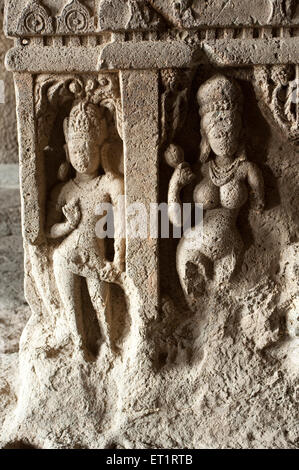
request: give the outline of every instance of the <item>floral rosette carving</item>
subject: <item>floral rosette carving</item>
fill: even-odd
[[[53,29],[52,19],[47,10],[44,6],[42,6],[38,0],[33,0],[23,11],[19,20],[18,25],[18,33],[21,35],[49,34],[53,34],[54,30]]]
[[[60,17],[57,18],[57,33],[62,34],[83,34],[87,33],[92,32],[94,25],[94,17],[92,17],[87,7],[83,5],[77,0],[71,0],[64,8]]]

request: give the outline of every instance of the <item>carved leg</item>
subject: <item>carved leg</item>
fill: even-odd
[[[55,252],[53,260],[54,273],[59,293],[62,301],[74,344],[77,350],[81,350],[83,346],[83,321],[82,314],[81,291],[81,281],[80,277],[72,273],[68,268],[66,260]]]
[[[180,242],[177,251],[177,271],[179,275],[180,281],[186,297],[190,296],[195,299],[204,294],[206,282],[210,276],[211,266],[211,261],[204,255],[198,251],[188,250],[188,241],[183,238]]]
[[[31,268],[34,279],[39,295],[43,302],[46,308],[49,315],[54,316],[59,313],[59,308],[57,304],[56,299],[53,294],[51,287],[50,277],[49,272],[46,266],[48,262],[48,259],[45,247],[37,247],[29,245],[28,251],[30,258]]]
[[[104,339],[110,350],[112,349],[112,312],[110,294],[110,288],[109,284],[104,282],[100,282],[93,278],[87,278],[87,284],[90,297],[98,318],[99,323]]]
[[[235,249],[228,255],[215,262],[215,279],[217,283],[221,284],[226,283],[230,281],[234,273],[242,252],[241,246],[240,249]]]

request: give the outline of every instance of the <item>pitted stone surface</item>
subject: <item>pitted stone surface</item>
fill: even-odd
[[[299,103],[297,83],[299,78],[298,11],[293,0],[227,1],[98,0],[40,0],[39,17],[26,16],[36,1],[7,1],[6,32],[17,40],[5,59],[8,68],[15,74],[18,119],[22,226],[25,257],[25,296],[32,312],[17,347],[17,339],[28,312],[18,285],[23,275],[16,260],[21,258],[20,237],[16,233],[19,217],[18,206],[2,207],[0,224],[2,264],[4,271],[0,292],[2,300],[0,386],[0,447],[69,448],[298,448],[299,441],[298,414],[299,363],[298,288],[298,179]],[[195,210],[194,203],[203,205],[203,222],[181,233],[183,203]],[[108,225],[107,210],[113,223],[113,237],[105,237]],[[171,235],[166,237],[163,224],[169,215]],[[15,194],[15,189],[5,187],[3,201]],[[159,227],[156,209],[157,205],[164,216]]]
[[[3,18],[4,0],[0,0],[0,81],[4,81],[0,85],[0,159],[0,163],[18,163],[17,135],[16,124],[15,99],[13,80],[12,75],[8,73],[5,69],[4,61],[7,50],[14,43],[5,38],[2,27],[3,27]]]

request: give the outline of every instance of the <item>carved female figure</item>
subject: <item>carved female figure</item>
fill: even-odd
[[[258,167],[246,159],[242,136],[242,114],[243,100],[241,91],[237,83],[221,75],[215,75],[201,86],[197,95],[201,120],[201,127],[202,137],[200,158],[203,163],[202,170],[203,178],[194,191],[194,202],[202,205],[204,210],[203,227],[200,232],[201,240],[199,248],[195,250],[190,245],[190,241],[186,235],[181,239],[177,251],[177,268],[182,286],[186,294],[196,296],[203,293],[206,283],[211,276],[212,268],[214,263],[217,285],[229,281],[234,271],[243,249],[243,243],[236,226],[236,220],[241,208],[247,201],[249,187],[252,203],[252,208],[256,210],[262,210],[264,205],[264,197],[263,180]],[[180,191],[185,185],[190,183],[194,176],[188,164],[184,161],[176,167],[170,183],[168,199],[170,203],[180,203]],[[179,223],[174,211],[170,211],[170,218],[175,225]],[[196,288],[194,290],[194,266],[198,268]],[[192,275],[187,273],[192,268]]]
[[[91,300],[98,317],[102,332],[107,345],[111,347],[111,312],[109,294],[109,282],[115,281],[124,268],[124,242],[123,235],[120,231],[118,196],[123,195],[123,180],[110,172],[100,175],[99,171],[101,164],[101,149],[106,137],[105,121],[102,119],[99,107],[87,101],[83,100],[73,105],[69,118],[65,118],[64,127],[68,163],[62,165],[60,169],[60,179],[64,179],[67,167],[71,165],[75,171],[75,177],[64,183],[57,185],[52,191],[48,208],[47,227],[48,238],[61,240],[60,244],[54,249],[53,264],[55,277],[60,296],[68,321],[72,338],[77,350],[81,351],[84,347],[82,322],[83,310],[81,295],[81,279],[85,278]],[[101,234],[96,233],[96,226],[99,219],[97,212],[97,206],[101,203],[112,203],[115,221],[115,230],[114,263],[106,261],[105,241]]]

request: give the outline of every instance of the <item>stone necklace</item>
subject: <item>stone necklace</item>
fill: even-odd
[[[238,168],[241,162],[245,161],[245,157],[241,156],[235,160],[232,164],[227,165],[223,167],[218,166],[214,160],[210,161],[209,169],[209,173],[211,180],[215,186],[219,187],[223,186],[232,180],[235,176],[236,171]]]
[[[102,175],[100,175],[96,177],[89,181],[89,183],[91,183],[90,187],[88,189],[89,191],[95,189],[95,188],[99,183],[101,179],[101,178],[98,177]],[[85,185],[76,181],[75,179],[76,178],[72,179],[73,184],[78,188],[82,190],[83,189],[85,189]]]

